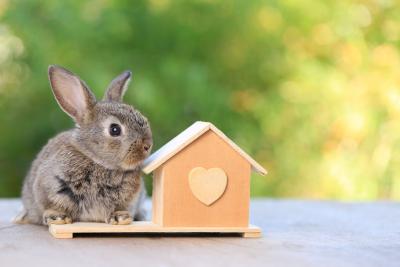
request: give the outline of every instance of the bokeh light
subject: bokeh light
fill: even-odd
[[[47,65],[57,63],[79,74],[100,98],[109,81],[125,69],[132,69],[134,77],[125,99],[146,114],[152,124],[156,149],[196,120],[211,121],[270,171],[268,177],[252,176],[252,196],[341,199],[345,200],[400,199],[400,53],[400,3],[389,0],[355,0],[335,1],[307,0],[261,1],[157,0],[127,1],[101,0],[79,1],[1,1],[0,6],[0,197],[18,197],[23,178],[36,154],[49,138],[74,124],[58,107],[51,94],[47,79]],[[151,187],[151,177],[146,180]]]

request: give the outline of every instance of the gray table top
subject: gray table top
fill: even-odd
[[[0,200],[0,266],[65,266],[185,266],[297,266],[321,266],[325,267],[352,266],[400,266],[400,203],[391,202],[349,203],[317,201],[255,199],[251,204],[251,222],[263,228],[263,238],[249,239],[234,237],[163,237],[159,236],[89,237],[80,237],[72,239],[54,239],[48,232],[46,227],[30,225],[14,225],[9,221],[17,212],[21,205],[19,200]]]

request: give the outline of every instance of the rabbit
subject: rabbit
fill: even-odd
[[[59,66],[51,65],[48,70],[50,84],[55,98],[62,110],[72,117],[76,124],[75,128],[61,133],[49,140],[37,156],[25,178],[22,190],[23,211],[16,217],[15,222],[47,225],[54,224],[68,224],[76,221],[91,222],[104,222],[110,224],[129,224],[134,220],[144,220],[145,212],[142,204],[146,194],[143,180],[141,176],[141,165],[143,161],[150,153],[153,144],[151,128],[147,119],[140,112],[129,105],[122,103],[122,98],[126,90],[131,77],[131,71],[124,72],[110,83],[103,100],[97,101],[94,95],[87,85],[75,74]]]

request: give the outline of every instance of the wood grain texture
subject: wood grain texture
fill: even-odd
[[[266,175],[267,171],[258,163],[229,138],[221,131],[211,123],[207,122],[197,121],[189,127],[172,139],[162,147],[145,160],[143,167],[143,171],[147,174],[151,173],[153,171],[159,167],[172,157],[177,154],[183,149],[204,134],[205,132],[212,131],[228,144],[234,150],[246,160],[248,161],[254,171],[262,175]]]
[[[163,173],[163,169],[164,168],[160,167],[153,173],[153,185],[152,204],[153,208],[152,209],[152,219],[153,223],[160,225],[163,225],[163,200],[164,202],[163,185],[164,179],[162,179]]]
[[[10,221],[19,211],[22,205],[19,199],[2,199],[0,203],[0,266],[32,267],[55,266],[60,267],[83,266],[110,267],[110,265],[121,266],[149,266],[198,267],[210,266],[221,267],[241,267],[245,266],[258,267],[272,266],[281,267],[339,267],[353,267],[357,266],[370,267],[382,266],[387,267],[398,267],[400,260],[400,202],[389,201],[367,202],[306,201],[302,200],[268,199],[252,199],[251,204],[251,222],[261,227],[264,231],[261,238],[179,236],[137,235],[92,235],[88,237],[74,237],[74,239],[57,239],[49,234],[47,227],[34,225],[15,225]],[[151,215],[151,201],[147,200],[146,205],[149,215]]]
[[[143,167],[143,173],[149,174],[160,166],[170,158],[179,152],[188,145],[195,140],[205,132],[209,130],[209,125],[205,122],[198,121],[194,123],[189,127],[180,133],[159,149],[151,154],[144,162]]]
[[[140,222],[134,222],[129,225],[113,225],[102,223],[96,223],[80,222],[71,224],[57,225],[52,225],[49,227],[49,231],[55,238],[72,238],[73,234],[86,233],[190,233],[194,234],[199,233],[240,233],[244,237],[261,237],[261,229],[255,226],[243,227],[170,227],[163,227],[148,221],[142,221]],[[244,235],[248,233],[250,235]]]
[[[206,205],[209,206],[220,198],[224,192],[226,188],[228,179],[226,173],[220,168],[214,168],[206,169],[202,167],[195,167],[189,172],[189,176],[188,178],[189,182],[189,186],[194,196],[200,201]]]
[[[247,227],[249,223],[250,174],[251,172],[251,165],[214,132],[209,130],[173,157],[163,164],[163,174],[159,177],[163,186],[163,216],[162,223],[164,226],[205,227]],[[201,166],[207,169],[218,167],[224,170],[229,179],[226,189],[224,193],[217,202],[210,206],[204,205],[192,194],[187,177],[192,169]]]

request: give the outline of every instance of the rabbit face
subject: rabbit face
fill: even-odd
[[[81,126],[77,134],[80,147],[84,147],[99,163],[110,168],[134,169],[149,155],[153,144],[150,126],[147,119],[138,111],[131,106],[122,103],[108,102],[104,101],[98,103],[94,106],[92,119],[87,123]]]
[[[49,77],[54,95],[61,108],[69,115],[73,118],[77,125],[73,137],[73,142],[77,149],[97,163],[109,169],[120,169],[129,170],[137,168],[145,158],[149,155],[152,145],[152,133],[147,119],[138,111],[129,105],[122,103],[122,99],[132,74],[128,71],[123,73],[112,81],[109,86],[102,101],[96,101],[96,98],[88,87],[79,77],[65,69],[57,66],[51,66],[49,69]]]

